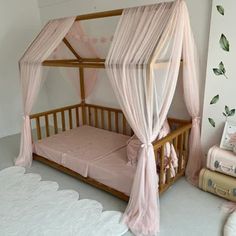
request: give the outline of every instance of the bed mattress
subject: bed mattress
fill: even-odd
[[[127,194],[125,195],[130,196],[130,193],[135,173],[136,167],[131,165],[127,164],[126,147],[124,147],[111,153],[99,160],[90,163],[88,176],[107,186],[111,187],[121,192]]]
[[[98,162],[104,158],[109,158],[109,154],[110,154],[126,146],[126,142],[130,137],[125,135],[119,134],[101,129],[96,128],[89,126],[82,126],[52,136],[38,141],[34,143],[34,153],[55,162],[76,172],[85,177],[88,177],[89,169],[89,165],[94,162]]]

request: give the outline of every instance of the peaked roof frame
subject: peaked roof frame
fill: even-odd
[[[63,40],[64,43],[71,52],[76,58],[76,59],[55,60],[45,60],[42,64],[43,66],[60,67],[65,67],[86,68],[105,68],[105,59],[95,58],[83,58],[77,53],[69,42],[65,37]],[[118,9],[116,10],[108,11],[93,13],[88,14],[80,15],[76,17],[75,21],[79,21],[86,20],[102,18],[118,16],[122,15],[123,9]]]

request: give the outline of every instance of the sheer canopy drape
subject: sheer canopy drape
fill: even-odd
[[[200,118],[198,82],[198,62],[195,44],[191,30],[187,8],[183,0],[178,1],[128,9],[125,9],[121,17],[108,55],[106,59],[106,70],[115,93],[128,122],[136,135],[142,143],[138,156],[138,162],[129,203],[123,218],[133,232],[137,235],[155,235],[159,230],[160,221],[159,214],[158,179],[154,151],[152,143],[159,135],[174,95],[179,72],[181,57],[183,57],[183,71],[184,97],[188,111],[192,118],[193,127],[191,132],[189,160],[186,172],[189,182],[196,183],[202,161],[200,143]],[[26,52],[20,61],[20,74],[23,97],[24,117],[22,132],[20,152],[15,165],[30,166],[32,161],[32,145],[29,115],[35,102],[43,80],[41,73],[41,65],[59,45],[65,36],[70,43],[76,45],[76,41],[83,33],[79,23],[73,25],[75,17],[50,21],[44,28]],[[83,45],[78,43],[78,51],[82,57],[99,57],[89,43],[83,40]],[[76,76],[73,82],[77,91],[79,87],[79,81]],[[87,75],[93,79],[89,83],[96,80],[96,76]],[[87,95],[92,90],[87,90]],[[85,88],[90,86],[85,84]]]
[[[106,69],[111,83],[121,107],[128,121],[134,132],[139,139],[143,143],[138,154],[138,163],[128,206],[124,214],[123,218],[133,232],[137,235],[155,235],[159,230],[159,225],[160,221],[159,216],[158,179],[152,142],[156,139],[165,120],[173,97],[179,72],[181,57],[184,43],[184,50],[191,53],[183,58],[190,61],[183,65],[186,71],[184,81],[188,81],[185,85],[186,96],[197,81],[197,75],[191,78],[191,71],[193,68],[197,71],[196,65],[193,59],[195,55],[193,51],[194,41],[187,43],[192,37],[187,11],[184,1],[179,0],[174,2],[134,8],[124,10],[115,34],[113,42],[106,60]],[[194,112],[197,108],[199,101],[188,103],[190,115],[195,119],[200,115]],[[192,96],[191,101],[199,98],[197,90]],[[199,125],[192,131],[196,134],[199,130]],[[196,139],[199,139],[198,135],[194,135]],[[197,147],[190,144],[193,149]],[[194,158],[189,158],[194,162]],[[194,153],[194,149],[190,153]]]
[[[200,109],[199,86],[199,60],[195,43],[190,24],[188,12],[186,5],[183,5],[184,10],[183,12],[185,20],[185,28],[183,38],[183,59],[184,63],[183,70],[183,80],[184,98],[185,102],[188,112],[192,118],[192,127],[190,135],[190,144],[189,157],[185,173],[188,181],[194,185],[198,185],[199,173],[202,167],[203,155],[201,147],[200,126]]]
[[[100,58],[101,56],[96,48],[93,44],[91,40],[81,40],[88,38],[88,36],[85,31],[80,22],[76,20],[65,37],[76,52],[80,58]],[[85,98],[89,96],[92,92],[97,80],[98,76],[98,68],[84,68],[83,70],[84,76]],[[63,71],[66,71],[66,76],[70,81],[75,89],[76,93],[80,98],[80,81],[79,68],[63,68]],[[73,55],[63,41],[56,49],[51,56],[51,59],[71,59],[73,58],[78,59]]]
[[[32,161],[32,146],[31,131],[29,115],[31,111],[36,99],[42,84],[43,77],[41,76],[42,72],[41,63],[46,60],[59,44],[65,36],[71,27],[75,19],[74,16],[70,18],[66,18],[55,20],[51,20],[43,29],[25,53],[21,59],[19,63],[20,69],[20,81],[22,89],[23,99],[23,109],[24,113],[23,120],[23,126],[21,136],[21,140],[20,153],[15,163],[16,165],[25,166],[30,166]]]

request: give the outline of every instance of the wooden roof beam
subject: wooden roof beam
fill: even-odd
[[[92,62],[105,63],[105,59],[97,58],[81,58],[81,62]]]
[[[115,10],[101,12],[93,13],[82,15],[80,15],[76,17],[75,21],[87,20],[92,19],[102,18],[109,17],[118,16],[122,14],[123,10],[124,9],[119,9]]]
[[[74,49],[66,38],[64,38],[63,41],[67,47],[79,61],[80,60],[82,59]]]
[[[43,66],[58,67],[64,67],[81,68],[105,68],[105,64],[104,63],[92,62],[80,62],[82,61],[73,62],[69,60],[47,60],[42,63]]]

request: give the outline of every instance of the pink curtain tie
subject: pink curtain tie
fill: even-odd
[[[23,120],[28,120],[29,119],[29,115],[24,115],[22,116]]]
[[[195,125],[199,125],[201,120],[201,117],[195,117],[193,118],[192,119],[192,124]]]
[[[152,143],[143,143],[141,146],[141,148],[143,148],[153,146]]]

